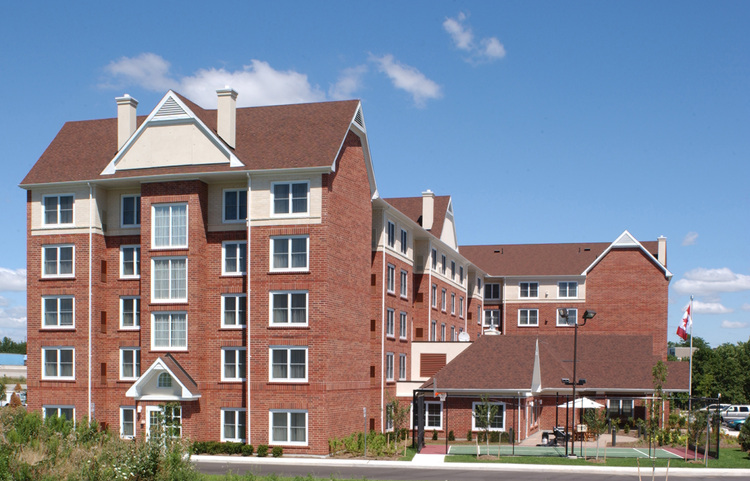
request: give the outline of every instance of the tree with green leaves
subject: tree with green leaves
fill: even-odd
[[[585,409],[583,418],[584,422],[587,426],[587,430],[595,436],[597,442],[596,459],[599,460],[599,440],[601,435],[605,432],[608,425],[607,415],[605,409]]]
[[[652,400],[648,404],[648,411],[647,430],[649,438],[651,444],[659,429],[659,420],[661,416],[661,412],[664,397],[663,388],[667,378],[668,370],[666,365],[663,361],[659,360],[652,369],[653,382],[654,386],[654,392]]]
[[[401,404],[397,399],[393,397],[388,392],[388,401],[386,405],[386,416],[392,421],[397,444],[399,442],[402,429],[408,420],[410,412],[410,406]],[[406,455],[407,444],[404,436],[404,455]]]
[[[490,402],[488,396],[482,395],[480,398],[480,403],[476,405],[474,413],[476,427],[480,430],[484,431],[484,435],[487,446],[487,454],[489,454],[489,445],[490,433],[492,426],[492,424],[497,414],[499,409],[498,405]]]

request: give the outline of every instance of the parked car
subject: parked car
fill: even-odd
[[[730,407],[721,413],[721,418],[722,422],[728,423],[732,421],[743,419],[743,420],[750,416],[750,405],[731,405]]]
[[[718,411],[723,411],[727,409],[732,405],[729,404],[711,404],[707,406],[700,409],[698,410],[701,411],[708,411],[713,412],[717,410],[718,408]]]
[[[746,421],[746,419],[740,419],[738,420],[732,421],[728,423],[728,426],[732,429],[737,430],[739,431],[742,427],[743,425]]]

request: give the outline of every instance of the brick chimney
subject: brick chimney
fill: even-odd
[[[435,196],[433,192],[428,189],[422,193],[422,227],[426,230],[431,230],[434,220],[434,200]]]
[[[657,240],[658,244],[657,256],[657,260],[666,267],[667,260],[666,243],[667,239],[663,236],[659,236]]]
[[[124,96],[116,98],[118,119],[118,150],[120,150],[136,130],[136,109],[138,101],[127,94],[124,94]]]
[[[217,130],[218,134],[231,148],[235,148],[236,140],[236,101],[238,93],[227,85],[224,89],[217,90],[218,99],[217,122]]]

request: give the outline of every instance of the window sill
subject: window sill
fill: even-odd
[[[139,276],[121,276],[117,279],[120,280],[126,281],[131,280],[140,280],[141,277]]]
[[[539,327],[538,323],[537,325],[520,325],[520,324],[516,326],[520,328],[537,328]]]
[[[246,378],[243,378],[239,379],[221,379],[218,384],[237,385],[246,382]]]
[[[74,327],[70,327],[52,326],[45,327],[44,326],[39,329],[40,332],[49,331],[74,331],[77,329],[73,326]]]
[[[73,378],[42,378],[41,377],[40,382],[56,382],[73,383],[77,381]]]
[[[267,384],[270,386],[271,385],[286,385],[305,386],[309,386],[310,384],[308,380],[297,381],[291,380],[268,380]]]
[[[76,280],[76,276],[74,275],[72,276],[43,276],[38,279],[41,281],[55,281],[66,280],[64,281],[72,280]]]
[[[275,330],[292,329],[303,330],[307,330],[311,328],[308,324],[302,325],[293,325],[285,324],[283,325],[270,325],[269,324],[268,329]]]
[[[118,332],[138,332],[140,331],[140,327],[119,327],[118,330]]]
[[[306,270],[274,270],[268,271],[267,275],[279,275],[290,274],[307,275],[311,274],[309,269],[304,269]]]
[[[246,329],[246,325],[232,326],[234,325],[222,325],[219,330],[234,331],[241,331]]]
[[[231,272],[222,272],[221,277],[230,277],[239,278],[245,276],[246,276],[246,272],[237,272],[239,273]]]

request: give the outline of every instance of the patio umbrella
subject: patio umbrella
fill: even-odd
[[[592,408],[597,409],[605,406],[592,400],[586,397],[582,397],[575,400],[575,409],[588,409]],[[573,407],[573,401],[570,401],[557,406],[561,408]]]

